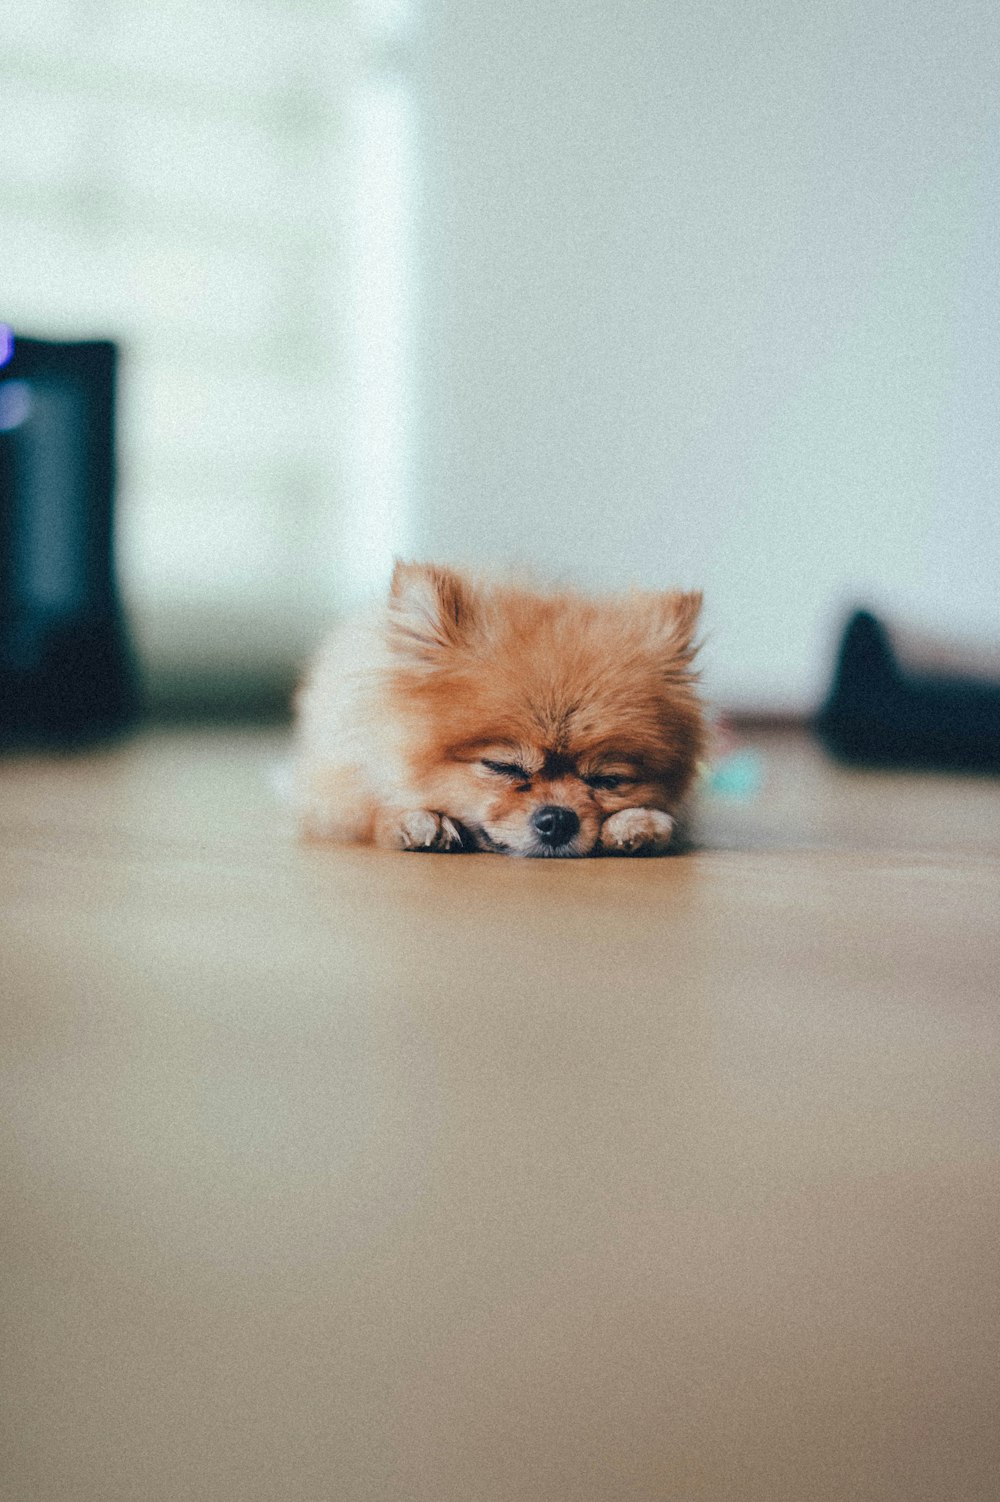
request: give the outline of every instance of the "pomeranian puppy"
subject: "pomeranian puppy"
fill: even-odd
[[[701,594],[674,592],[591,599],[571,591],[547,592],[475,579],[446,567],[398,563],[386,603],[368,617],[342,626],[319,653],[299,693],[294,793],[303,832],[307,837],[414,851],[478,850],[533,857],[659,854],[667,849],[703,750],[705,730],[692,667]]]

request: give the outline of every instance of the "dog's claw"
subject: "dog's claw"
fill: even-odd
[[[437,814],[427,810],[414,810],[403,813],[400,817],[398,826],[399,846],[403,850],[422,851],[449,851],[463,848],[463,840],[460,830],[448,816]]]

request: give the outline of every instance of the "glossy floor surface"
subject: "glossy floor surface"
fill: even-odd
[[[391,855],[296,846],[273,791],[274,738],[172,734],[71,761],[13,760],[0,765],[2,1244],[4,1502],[870,1502],[992,1502],[1000,1493],[1000,1208],[1000,784],[836,772],[802,741],[764,743],[765,786],[750,802],[709,805],[700,853],[662,860],[518,863],[495,856]]]

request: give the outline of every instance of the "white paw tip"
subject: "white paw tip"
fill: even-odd
[[[602,832],[602,842],[606,848],[619,851],[663,850],[669,845],[674,831],[674,820],[668,815],[657,809],[634,808],[621,810],[605,821]]]

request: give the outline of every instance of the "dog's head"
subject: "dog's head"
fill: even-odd
[[[646,807],[673,813],[692,781],[705,735],[692,669],[693,635],[702,597],[689,593],[637,593],[594,600],[571,592],[545,594],[502,584],[480,584],[451,569],[401,563],[395,570],[390,597],[388,637],[391,664],[388,688],[414,787],[425,805],[459,820],[479,848],[533,856],[583,856],[596,849],[604,819],[621,808]]]

